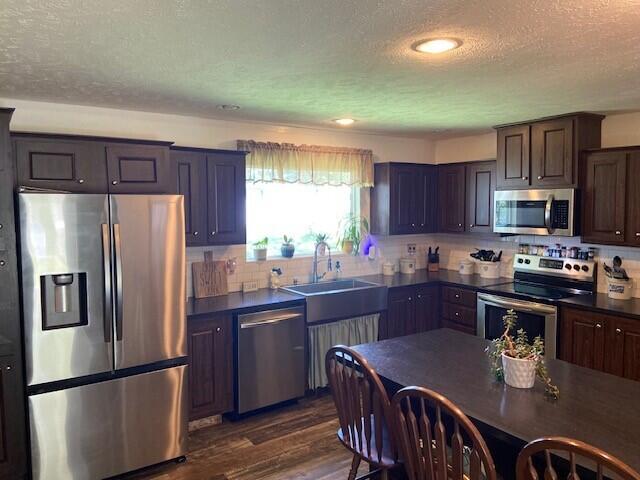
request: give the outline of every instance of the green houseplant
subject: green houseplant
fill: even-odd
[[[263,261],[267,259],[268,237],[264,237],[264,238],[258,241],[253,243],[253,247],[254,257],[257,261]]]
[[[281,246],[281,255],[286,258],[292,258],[294,255],[295,250],[295,246],[293,243],[293,238],[289,237],[285,234],[283,237],[283,242]]]
[[[537,376],[545,385],[545,392],[549,397],[558,398],[559,394],[558,387],[552,384],[543,358],[544,348],[544,341],[539,335],[534,339],[533,343],[529,343],[526,332],[522,329],[518,329],[514,338],[511,333],[515,328],[518,318],[514,310],[509,309],[503,319],[505,329],[500,337],[492,341],[490,346],[486,350],[491,362],[491,370],[499,381],[503,381],[509,385],[518,388],[532,388]]]
[[[358,255],[362,238],[369,233],[369,224],[366,218],[354,215],[352,215],[347,217],[340,222],[338,237],[338,245],[344,253]]]

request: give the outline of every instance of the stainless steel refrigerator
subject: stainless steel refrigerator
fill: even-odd
[[[187,423],[186,380],[185,251],[183,197],[175,195],[125,195],[38,193],[19,193],[19,204],[25,353],[33,479],[95,479],[113,476],[185,455]]]

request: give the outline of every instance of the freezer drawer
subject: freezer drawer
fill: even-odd
[[[240,414],[273,404],[303,396],[306,383],[305,346],[305,320],[303,307],[274,310],[238,316],[237,381],[238,394],[237,398],[238,410]]]
[[[33,479],[84,479],[99,479],[112,476],[185,455],[187,437],[187,408],[185,382],[186,365],[53,392],[30,396],[29,402]]]

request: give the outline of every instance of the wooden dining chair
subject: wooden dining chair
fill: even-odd
[[[422,387],[406,387],[397,392],[392,400],[392,408],[394,412],[398,446],[409,480],[481,480],[496,480],[496,470],[492,456],[481,434],[465,414],[453,403],[441,394]]]
[[[580,480],[578,464],[575,457],[581,457],[586,468],[596,473],[597,480],[602,480],[606,478],[616,478],[626,480],[640,480],[640,474],[617,458],[593,446],[577,440],[563,437],[548,437],[535,440],[526,445],[518,456],[516,467],[516,480],[558,479],[561,468],[568,470],[566,478],[570,480]],[[568,466],[560,467],[553,465],[553,451],[568,458]],[[544,465],[542,478],[540,477],[536,465]],[[537,455],[542,456],[541,462],[536,463],[534,459]]]
[[[387,480],[389,470],[399,465],[396,447],[392,430],[390,401],[383,385],[376,372],[370,367],[365,358],[355,351],[345,346],[339,345],[331,348],[327,353],[325,359],[325,366],[330,388],[338,415],[340,427],[337,433],[339,440],[354,454],[348,479],[352,480],[356,478],[358,468],[362,460],[374,467],[374,471],[360,477],[362,479],[378,475],[383,480]]]

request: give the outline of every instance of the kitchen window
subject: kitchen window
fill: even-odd
[[[247,258],[253,258],[253,243],[266,237],[269,239],[268,250],[268,257],[281,257],[280,249],[284,235],[294,238],[295,256],[312,255],[315,244],[315,235],[321,233],[328,235],[327,241],[333,252],[336,245],[341,221],[351,215],[360,215],[360,188],[346,185],[338,186],[291,183],[257,183],[247,182],[246,194],[247,198],[246,208],[247,212]]]

